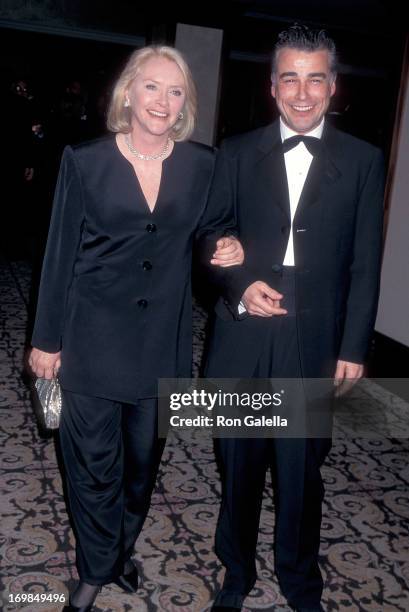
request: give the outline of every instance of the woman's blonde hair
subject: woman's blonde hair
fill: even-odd
[[[197,106],[197,99],[196,90],[191,72],[182,54],[174,48],[167,46],[158,46],[154,45],[142,48],[133,52],[114,86],[107,114],[107,128],[113,132],[129,133],[131,129],[131,112],[129,107],[125,107],[125,93],[145,62],[154,57],[162,57],[176,63],[183,75],[185,83],[185,102],[182,110],[183,118],[178,120],[171,131],[170,136],[175,141],[187,140],[192,133],[195,125]]]

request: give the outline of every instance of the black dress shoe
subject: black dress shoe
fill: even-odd
[[[127,574],[123,574],[119,576],[114,580],[112,582],[118,586],[124,591],[128,593],[136,593],[138,589],[138,582],[139,582],[137,570],[135,566],[131,572]]]
[[[246,596],[246,594],[241,593],[222,588],[217,594],[214,601],[213,607],[211,608],[211,612],[237,612],[242,610],[243,602]]]

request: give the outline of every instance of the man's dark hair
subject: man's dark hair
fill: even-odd
[[[279,33],[277,42],[274,47],[272,58],[272,78],[274,79],[277,67],[277,56],[281,49],[285,48],[298,49],[296,50],[311,52],[325,50],[329,52],[329,65],[331,74],[335,79],[337,67],[336,47],[334,41],[327,34],[325,30],[311,29],[304,25],[296,23],[287,29]]]

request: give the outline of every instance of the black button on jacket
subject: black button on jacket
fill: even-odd
[[[192,143],[176,143],[170,157],[163,162],[161,185],[155,209],[150,212],[133,168],[120,152],[113,136],[65,149],[60,170],[42,276],[36,321],[32,341],[33,346],[48,352],[62,350],[61,385],[70,391],[127,402],[157,395],[157,377],[189,377],[191,373],[191,264],[193,243],[197,234],[217,232],[215,238],[223,232],[214,216],[209,226],[204,214],[214,163],[214,155],[210,148]]]

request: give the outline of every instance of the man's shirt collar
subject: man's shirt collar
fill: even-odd
[[[280,133],[282,141],[293,136],[297,135],[299,134],[287,126],[284,122],[280,116]],[[321,138],[324,128],[325,118],[323,117],[320,123],[317,127],[310,131],[302,135]]]

